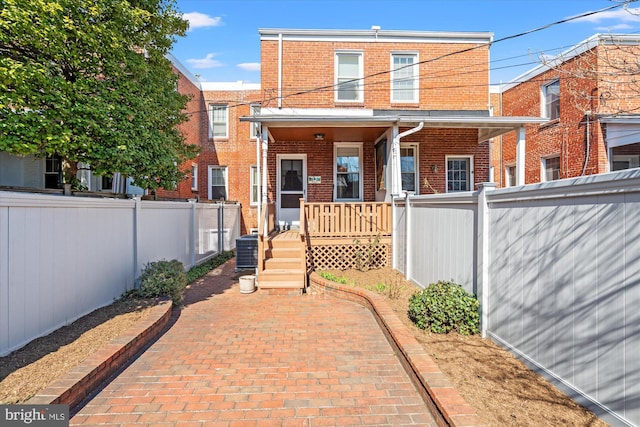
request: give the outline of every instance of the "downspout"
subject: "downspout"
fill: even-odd
[[[260,155],[262,139],[262,125],[263,124],[259,123],[258,130],[256,137],[256,157],[257,173],[256,180],[259,181],[255,184],[258,186],[257,203],[257,224],[259,229],[259,224],[261,217],[262,210],[261,187],[261,157]],[[253,190],[251,187],[250,189],[251,193]]]
[[[282,55],[283,51],[283,36],[281,32],[278,35],[278,89],[277,100],[278,98],[277,105],[280,110],[282,107],[282,83],[283,75],[282,77],[283,61]]]
[[[392,152],[392,193],[391,198],[392,206],[395,211],[395,200],[400,197],[401,189],[401,168],[399,151],[400,149],[400,140],[404,137],[419,131],[424,127],[424,122],[420,122],[418,126],[398,134],[393,138],[391,150]],[[405,206],[405,220],[407,223],[405,225],[406,234],[404,239],[406,248],[405,255],[405,259],[410,257],[409,248],[410,223],[409,225],[407,220],[409,207],[410,203],[407,196]],[[392,232],[392,247],[395,253],[397,242],[397,228],[395,219],[393,219]],[[394,255],[393,260],[393,268],[397,268],[396,258]],[[409,273],[405,267],[405,276],[408,277]]]
[[[401,191],[401,168],[399,151],[400,147],[400,140],[406,136],[410,135],[421,130],[424,126],[424,122],[420,122],[418,126],[403,132],[395,136],[392,142],[392,198],[400,195]]]

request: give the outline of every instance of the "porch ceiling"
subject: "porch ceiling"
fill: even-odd
[[[276,141],[316,141],[315,134],[323,134],[324,136],[321,141],[332,142],[336,141],[345,142],[375,141],[387,131],[389,127],[269,127],[269,132]]]

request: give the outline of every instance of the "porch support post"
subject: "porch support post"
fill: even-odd
[[[410,195],[407,191],[404,196],[405,196],[405,235],[404,239],[405,245],[405,251],[404,264],[405,278],[407,281],[411,280],[412,274],[412,260],[413,254],[411,249],[412,243],[412,225],[411,204]]]
[[[261,203],[267,210],[268,199],[267,187],[268,179],[267,161],[268,149],[268,126],[262,126],[262,134],[261,132],[262,142],[261,144],[262,148],[262,170],[261,183],[262,181],[261,190]],[[265,236],[268,235],[268,228],[266,225],[264,229]],[[269,213],[267,211],[267,219]]]
[[[477,266],[476,291],[480,305],[480,312],[481,316],[480,321],[481,334],[484,339],[487,333],[489,320],[488,315],[490,311],[490,280],[489,267],[490,263],[489,248],[490,230],[489,215],[490,215],[487,197],[487,192],[496,189],[497,183],[482,183],[478,192],[477,209],[477,238],[476,236]]]
[[[261,200],[262,194],[261,189],[263,188],[261,182],[261,150],[262,138],[263,132],[261,123],[258,123],[258,131],[256,145],[256,163],[257,173],[256,180],[257,180],[256,184],[258,187],[258,194],[256,194],[257,199],[257,224],[259,229],[260,224],[259,223],[262,217],[262,198]],[[252,191],[252,187],[248,190]]]
[[[516,185],[518,186],[525,185],[525,154],[526,148],[525,131],[525,127],[521,127],[516,130]]]

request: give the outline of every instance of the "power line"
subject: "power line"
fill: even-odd
[[[374,77],[391,74],[393,72],[406,68],[433,62],[456,55],[491,46],[497,43],[521,37],[550,28],[554,26],[603,12],[619,8],[637,0],[625,0],[623,2],[594,11],[587,12],[547,24],[543,26],[519,33],[507,36],[482,45],[478,45],[445,54],[415,63],[389,70],[385,70],[367,75],[357,79],[353,79],[339,84],[333,84],[321,86],[309,89],[301,89],[280,97],[276,96],[271,96],[261,101],[262,105],[267,105],[272,101],[279,99],[284,100],[284,99],[318,92],[333,91],[337,88],[346,83],[360,82]],[[240,102],[235,105],[229,106],[227,108],[234,108],[255,103],[257,101],[251,101],[247,102]],[[199,112],[205,112],[209,110],[199,110],[201,111],[188,112],[184,114],[195,114]],[[390,79],[382,82],[375,82],[374,84],[390,83]],[[470,85],[470,87],[480,85]],[[263,93],[267,92],[264,89]]]

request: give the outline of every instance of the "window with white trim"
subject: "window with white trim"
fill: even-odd
[[[363,56],[361,52],[335,52],[335,79],[336,91],[335,100],[345,102],[363,102],[362,80],[364,71],[363,66]]]
[[[210,106],[209,110],[210,130],[210,138],[228,138],[228,110],[227,105],[220,105],[214,104]]]
[[[547,118],[551,120],[559,119],[560,115],[560,80],[556,80],[552,82],[542,86],[542,93],[543,117]]]
[[[418,58],[417,54],[410,54],[406,53],[400,54],[391,54],[391,102],[398,102],[413,103],[418,102],[418,83],[419,79],[418,72]]]
[[[251,189],[250,202],[251,205],[256,205],[259,203],[260,191],[259,182],[258,167],[253,164],[250,168],[250,185]]]
[[[335,167],[335,191],[334,198],[338,201],[347,201],[362,200],[362,144],[336,144],[334,149]]]
[[[446,177],[447,175],[447,192],[471,191],[473,183],[472,157],[461,157],[447,156],[446,162],[447,166]]]
[[[403,191],[409,191],[418,194],[418,190],[419,186],[417,184],[418,175],[417,170],[417,145],[408,145],[406,146],[402,145],[400,149],[401,177]]]
[[[560,179],[560,156],[541,158],[542,176],[542,181],[551,181]]]
[[[227,168],[223,166],[209,166],[208,185],[209,183],[208,199],[213,200],[228,200],[227,177]]]
[[[192,164],[191,188],[193,191],[197,191],[198,187],[198,165],[196,164]]]
[[[250,138],[255,139],[257,139],[260,126],[260,123],[254,122],[250,122]],[[261,108],[261,104],[254,104],[250,105],[250,114],[252,117],[261,115],[260,114]]]
[[[508,187],[512,187],[516,185],[516,166],[512,165],[511,166],[507,166],[505,169],[505,186]]]

